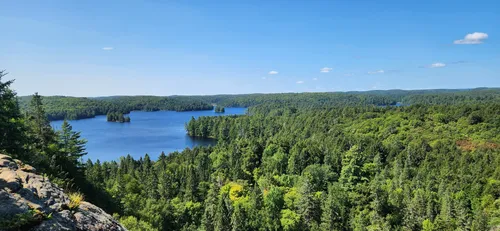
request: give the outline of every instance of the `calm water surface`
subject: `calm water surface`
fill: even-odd
[[[166,153],[183,150],[187,147],[191,147],[202,145],[214,145],[216,141],[209,139],[194,139],[186,135],[184,126],[192,117],[207,116],[214,116],[244,114],[247,108],[226,108],[224,113],[216,113],[213,111],[192,111],[186,112],[164,111],[150,112],[134,111],[130,113],[131,123],[114,123],[106,121],[106,116],[98,116],[94,118],[70,121],[74,131],[80,131],[83,138],[89,140],[86,146],[88,154],[85,158],[89,158],[94,161],[98,159],[102,161],[117,160],[122,156],[129,154],[135,158],[138,158],[148,153],[152,159],[156,159],[163,150]],[[61,125],[63,121],[54,121],[50,124],[56,129],[60,129]]]

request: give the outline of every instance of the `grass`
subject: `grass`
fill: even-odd
[[[74,210],[78,208],[80,205],[83,200],[84,202],[84,195],[80,193],[76,192],[77,193],[69,193],[69,197],[70,201],[68,205],[68,206],[70,210]]]

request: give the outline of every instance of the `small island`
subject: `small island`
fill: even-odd
[[[221,106],[217,105],[215,108],[215,112],[218,113],[224,113],[225,112],[225,108]]]
[[[107,115],[107,121],[110,122],[117,122],[121,123],[130,122],[130,117],[128,116],[124,116],[123,113],[117,112],[108,112]]]

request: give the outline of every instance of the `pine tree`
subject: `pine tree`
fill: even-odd
[[[35,93],[32,97],[29,108],[28,112],[28,116],[30,123],[32,129],[35,135],[37,142],[38,148],[42,149],[46,148],[52,142],[54,137],[54,133],[44,109],[42,100],[42,96],[37,93]]]
[[[62,165],[66,164],[61,158],[61,154],[60,152],[56,134],[52,128],[45,112],[41,96],[36,92],[32,97],[26,115],[30,132],[27,133],[30,140],[30,142],[27,146],[31,154],[41,154],[32,156],[36,165],[44,171],[55,180],[62,181],[68,178],[68,173],[62,170]],[[64,184],[66,182],[58,182]]]
[[[72,126],[65,120],[60,131],[57,131],[55,139],[58,145],[58,150],[52,152],[52,165],[55,166],[58,172],[53,173],[65,181],[66,187],[72,187],[76,186],[78,188],[85,187],[86,182],[83,176],[84,172],[84,165],[82,161],[82,157],[87,154],[85,148],[86,140],[81,138],[80,132],[76,132],[72,130]]]
[[[304,223],[310,227],[308,228],[314,227],[312,226],[317,226],[320,220],[321,214],[321,209],[319,201],[315,194],[315,192],[311,190],[313,188],[309,180],[306,177],[300,189],[301,196],[298,203],[299,211],[301,216],[304,220]]]
[[[321,227],[324,230],[348,230],[347,219],[348,215],[347,202],[348,201],[347,194],[339,183],[334,183],[328,187],[328,195],[326,200],[323,204],[322,208]]]
[[[25,150],[24,145],[27,141],[27,138],[25,134],[26,130],[18,104],[16,100],[16,93],[10,89],[10,85],[14,82],[13,80],[2,82],[2,77],[8,74],[4,71],[0,70],[0,153],[5,153],[27,162],[30,162]]]
[[[146,195],[149,196],[147,197],[153,199],[157,199],[159,198],[158,189],[158,178],[155,171],[153,171],[152,160],[151,162],[150,158],[148,154],[145,154],[143,162],[141,172],[141,178],[144,182]]]
[[[81,138],[81,133],[74,131],[72,127],[66,119],[61,126],[61,130],[57,132],[59,139],[58,139],[61,151],[69,161],[77,166],[81,167],[81,158],[87,154],[85,146],[87,142],[85,139]]]
[[[214,230],[219,231],[225,231],[232,230],[231,221],[232,220],[230,220],[233,208],[232,209],[231,201],[229,198],[228,192],[224,192],[219,195],[219,196],[217,204],[215,218],[214,217],[215,223]]]

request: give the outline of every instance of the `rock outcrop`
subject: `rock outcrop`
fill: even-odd
[[[0,154],[0,231],[9,230],[87,230],[95,231],[99,230],[126,230],[111,216],[95,205],[82,201],[75,206],[63,190],[40,175],[36,174],[34,168],[8,156]]]

